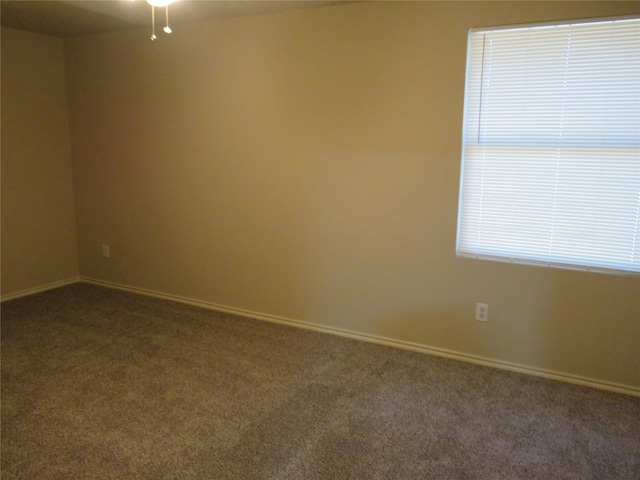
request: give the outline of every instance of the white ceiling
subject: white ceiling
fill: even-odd
[[[151,17],[151,6],[144,0],[111,0],[107,1],[95,0],[72,1],[56,0],[39,1],[27,0],[0,0],[0,17],[2,26],[60,37],[66,37],[150,26]],[[324,0],[316,1],[298,0],[176,0],[169,8],[171,26],[189,22],[229,16],[260,14],[289,9],[318,7],[345,2]],[[160,24],[164,19],[164,12],[157,13],[161,19]]]

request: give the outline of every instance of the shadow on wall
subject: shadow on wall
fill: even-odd
[[[559,365],[560,370],[640,387],[640,321],[640,278],[594,273],[558,270],[554,278],[547,306],[544,337],[547,341],[546,354],[553,365]],[[635,299],[634,308],[629,308],[630,299]]]

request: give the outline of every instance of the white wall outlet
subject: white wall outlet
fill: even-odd
[[[477,303],[476,306],[476,319],[477,321],[486,322],[488,321],[488,315],[489,305],[484,303]]]
[[[102,256],[106,258],[110,258],[110,249],[109,245],[102,245]]]

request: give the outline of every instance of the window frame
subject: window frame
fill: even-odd
[[[637,15],[533,23],[528,24],[506,25],[494,27],[481,27],[469,29],[467,47],[467,61],[465,79],[465,90],[462,133],[462,145],[456,245],[456,255],[461,257],[564,269],[596,272],[630,276],[640,276],[640,263],[636,265],[636,259],[640,254],[634,249],[628,268],[622,268],[618,265],[597,264],[593,262],[587,263],[579,263],[574,260],[552,255],[542,255],[530,252],[522,254],[514,255],[510,252],[492,251],[488,249],[477,249],[473,251],[467,246],[461,249],[461,241],[463,225],[464,208],[469,208],[464,199],[465,191],[465,173],[468,173],[468,147],[474,143],[467,141],[469,120],[470,72],[472,61],[477,61],[477,58],[472,59],[472,35],[480,33],[507,30],[536,29],[542,27],[569,26],[575,26],[605,22],[633,20],[640,20]],[[640,237],[640,227],[637,227],[632,243],[640,249],[636,235]],[[528,151],[522,144],[517,143],[513,146],[521,151]],[[639,152],[640,145],[632,142],[631,149]],[[481,107],[475,106],[476,110],[482,107],[482,89],[478,101]],[[638,157],[638,169],[640,173],[640,152]],[[480,131],[480,120],[478,120],[478,136]],[[636,220],[640,220],[640,214],[636,213]],[[637,189],[640,195],[640,181]],[[483,57],[480,61],[485,65]],[[548,148],[556,148],[553,144]],[[640,196],[638,206],[640,210]],[[640,116],[640,103],[638,115]],[[479,116],[483,116],[480,110]]]

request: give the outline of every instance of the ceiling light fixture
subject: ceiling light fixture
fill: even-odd
[[[152,9],[152,33],[151,37],[150,37],[152,41],[157,39],[155,32],[155,9],[156,7],[160,8],[165,7],[165,25],[163,31],[168,34],[172,33],[172,30],[169,25],[169,16],[168,12],[169,4],[173,3],[174,0],[147,0],[147,3],[151,5]]]

